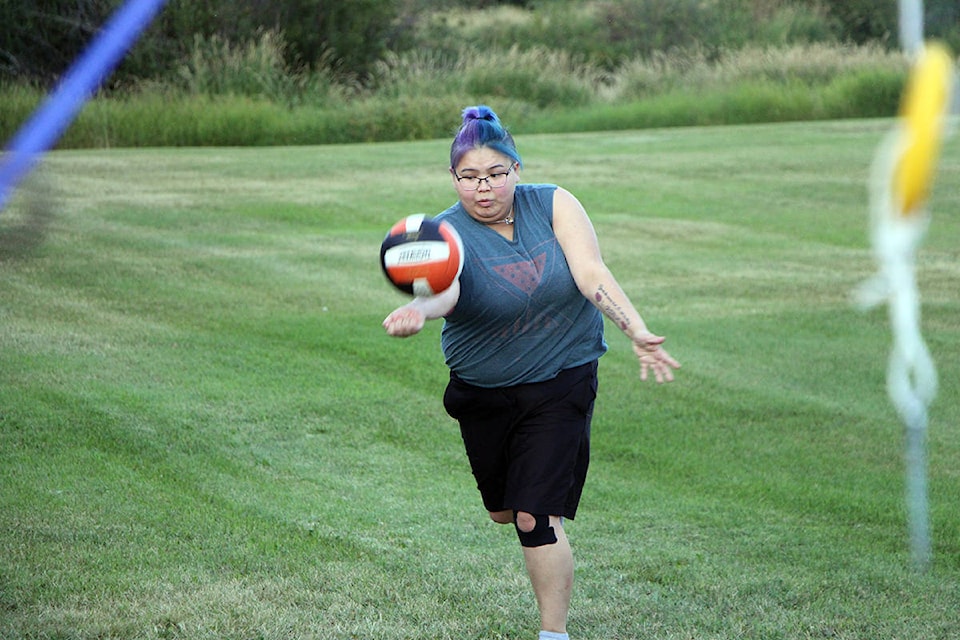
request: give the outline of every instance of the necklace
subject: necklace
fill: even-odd
[[[514,224],[514,217],[511,215],[500,220],[488,222],[483,223],[489,225],[503,224],[510,225]]]

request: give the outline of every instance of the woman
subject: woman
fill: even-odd
[[[430,298],[418,298],[390,313],[382,324],[390,336],[407,337],[420,332],[428,319],[444,318],[441,343],[451,377],[443,398],[446,411],[457,420],[482,500],[493,522],[515,525],[540,611],[542,640],[567,638],[566,625],[573,579],[573,555],[563,527],[563,519],[574,519],[588,468],[590,425],[597,384],[597,360],[606,350],[602,313],[612,320],[632,342],[643,381],[652,373],[657,382],[671,381],[678,364],[662,347],[665,338],[652,334],[603,261],[593,227],[583,207],[572,194],[555,185],[520,185],[522,162],[513,139],[490,108],[479,106],[464,109],[462,125],[451,146],[450,173],[460,201],[437,216],[455,227],[464,242],[465,256],[463,272],[448,290]]]

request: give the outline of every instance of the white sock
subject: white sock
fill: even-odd
[[[539,634],[539,640],[569,640],[569,637],[567,633],[550,632],[550,631],[541,630]]]

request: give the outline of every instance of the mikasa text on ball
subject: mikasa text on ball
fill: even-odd
[[[392,226],[381,244],[380,258],[382,270],[391,283],[404,293],[416,296],[431,296],[446,290],[460,274],[463,264],[463,248],[461,238],[449,223],[437,221],[422,214],[413,214],[402,219]]]

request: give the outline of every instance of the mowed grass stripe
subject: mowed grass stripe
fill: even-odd
[[[512,531],[489,523],[478,501],[456,428],[439,403],[446,375],[439,349],[439,323],[410,340],[388,339],[379,321],[405,298],[388,286],[377,265],[378,245],[392,222],[409,213],[439,211],[453,200],[442,141],[296,148],[55,151],[0,220],[0,636],[84,638],[527,638],[536,631],[535,609]],[[580,517],[568,526],[580,567],[570,630],[579,638],[949,638],[960,599],[959,475],[957,254],[960,154],[948,143],[935,188],[931,231],[918,259],[924,329],[941,374],[941,392],[931,410],[930,482],[936,560],[927,576],[910,571],[903,500],[902,430],[885,394],[885,366],[891,340],[885,310],[857,311],[849,295],[875,268],[868,241],[865,182],[874,150],[889,121],[836,122],[523,137],[524,181],[558,181],[578,195],[594,220],[607,262],[684,367],[670,387],[641,384],[627,342],[610,327],[594,427],[594,459]]]

